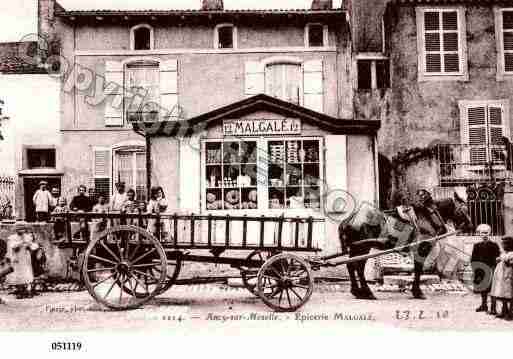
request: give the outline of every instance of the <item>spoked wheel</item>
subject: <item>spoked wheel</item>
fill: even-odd
[[[313,291],[313,278],[308,264],[302,259],[295,255],[284,253],[272,257],[264,263],[258,274],[257,281],[257,290],[259,295],[266,305],[277,311],[288,312],[297,310],[307,302]]]
[[[163,287],[167,277],[167,259],[163,248],[156,238],[143,229],[135,226],[122,225],[108,229],[90,242],[85,253],[82,273],[87,290],[96,301],[112,309],[119,310],[137,308],[157,295]]]
[[[255,250],[250,253],[246,259],[248,262],[255,260],[261,263],[257,266],[250,266],[246,269],[241,269],[241,276],[244,287],[254,295],[258,296],[258,291],[256,290],[257,284],[257,279],[258,271],[268,258],[269,258],[274,254],[268,251]]]

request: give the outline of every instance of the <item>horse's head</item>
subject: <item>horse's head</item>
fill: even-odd
[[[471,219],[470,214],[469,208],[466,202],[454,191],[454,198],[453,200],[454,208],[452,212],[451,218],[457,230],[460,230],[467,233],[472,232],[474,227]]]

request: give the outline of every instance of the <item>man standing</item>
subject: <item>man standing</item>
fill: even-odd
[[[36,215],[36,220],[40,222],[44,222],[48,220],[49,216],[50,207],[52,202],[52,197],[50,193],[47,189],[48,182],[42,180],[39,184],[39,189],[35,193],[33,197],[33,202],[35,207]]]
[[[471,264],[474,275],[474,291],[481,293],[481,305],[475,310],[478,312],[485,312],[488,310],[487,299],[491,289],[493,274],[497,263],[497,259],[500,255],[500,249],[498,245],[489,239],[491,232],[491,227],[487,224],[480,224],[476,230],[476,234],[481,237],[482,241],[477,243],[474,245],[471,257]],[[491,312],[496,312],[495,304],[492,300],[491,307]]]

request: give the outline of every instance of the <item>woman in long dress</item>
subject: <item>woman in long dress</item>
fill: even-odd
[[[503,245],[504,253],[497,259],[498,263],[494,272],[491,294],[495,299],[502,302],[502,311],[496,316],[499,318],[503,318],[509,320],[513,320],[513,308],[510,308],[510,303],[513,298],[513,237],[503,237]]]
[[[16,233],[9,236],[7,240],[7,252],[6,256],[10,261],[13,271],[13,272],[6,277],[6,283],[15,286],[16,288],[14,293],[18,299],[30,297],[32,296],[30,288],[31,285],[34,280],[34,275],[32,263],[32,252],[39,248],[38,244],[33,242],[33,238],[30,234],[26,233],[26,224],[23,222],[17,222],[15,225],[15,229]]]

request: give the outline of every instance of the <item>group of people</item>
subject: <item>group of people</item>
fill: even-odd
[[[57,201],[57,205],[53,208],[51,214],[55,214],[64,213],[69,211],[76,212],[111,213],[134,214],[138,214],[142,213],[153,214],[161,213],[167,210],[168,204],[162,187],[155,187],[151,188],[149,201],[147,203],[143,201],[137,201],[136,196],[136,192],[132,189],[126,190],[126,186],[124,182],[118,182],[116,185],[116,190],[108,202],[105,195],[99,194],[96,199],[96,203],[86,194],[87,190],[85,186],[81,185],[78,190],[78,195],[74,197],[68,207],[65,198],[61,198]],[[63,219],[55,216],[53,220],[55,223],[55,233],[57,238],[61,237],[64,233],[64,224]],[[105,220],[94,220],[93,232],[100,232],[104,230],[107,224]],[[147,225],[150,232],[156,233],[155,222],[150,220]],[[134,220],[126,219],[117,222],[120,224],[139,224]],[[84,220],[82,224],[87,228],[82,232],[88,232],[88,222]],[[42,219],[42,216],[37,217]]]
[[[483,239],[473,247],[471,259],[471,264],[473,268],[475,291],[481,293],[481,305],[475,310],[478,312],[484,312],[502,319],[509,320],[513,320],[513,237],[507,236],[502,238],[502,251],[497,243],[490,239],[491,231],[491,227],[486,224],[480,224],[476,230],[477,234]],[[488,305],[488,297],[490,297],[490,308]],[[499,311],[497,305],[502,304]]]

